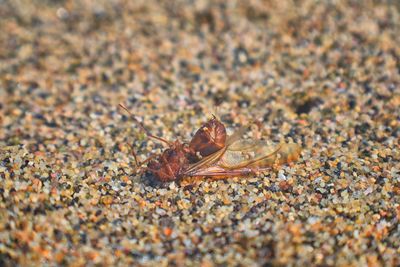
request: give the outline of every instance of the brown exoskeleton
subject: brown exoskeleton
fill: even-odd
[[[153,156],[140,163],[138,161],[136,155],[132,149],[133,154],[138,167],[147,162],[149,162],[146,170],[150,171],[153,175],[163,182],[175,180],[183,174],[185,169],[190,164],[188,163],[199,161],[200,157],[205,157],[221,149],[224,145],[226,137],[226,131],[225,127],[215,116],[203,125],[195,134],[189,144],[180,142],[178,140],[172,143],[160,137],[155,136],[150,133],[146,129],[130,112],[124,105],[120,104],[120,106],[130,114],[132,118],[140,127],[144,131],[148,137],[158,140],[165,143],[169,146],[163,153],[153,160]]]
[[[190,149],[194,152],[198,152],[202,157],[205,157],[212,154],[221,149],[225,146],[226,136],[227,136],[225,127],[214,115],[213,118],[201,126],[201,127],[195,134],[189,144]]]
[[[236,176],[244,176],[262,171],[276,164],[282,164],[294,161],[299,158],[301,149],[299,145],[292,143],[283,143],[272,147],[260,140],[251,140],[241,139],[247,127],[243,127],[230,136],[227,136],[225,126],[214,116],[199,129],[195,134],[189,144],[184,142],[176,141],[172,143],[162,138],[150,134],[138,120],[131,114],[132,118],[142,129],[148,137],[153,138],[166,143],[169,147],[156,157],[151,157],[140,164],[137,160],[136,154],[133,154],[138,167],[147,162],[147,168],[143,169],[149,171],[160,181],[165,182],[178,180],[184,177],[201,177],[226,178]],[[130,114],[126,107],[121,104],[119,105]]]

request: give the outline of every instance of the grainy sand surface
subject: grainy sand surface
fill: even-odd
[[[108,266],[112,265],[171,266],[399,266],[400,242],[400,143],[400,6],[397,1],[128,1],[58,1],[2,0],[0,7],[0,266],[28,265]],[[152,133],[170,140],[189,140],[195,131],[215,112],[231,131],[256,118],[260,123],[249,131],[249,138],[261,138],[272,142],[293,141],[301,144],[303,151],[299,162],[273,169],[255,177],[194,181],[190,183],[158,183],[149,175],[135,175],[134,162],[128,143],[132,145],[143,159],[153,152],[160,152],[164,146],[147,138],[118,106],[122,102],[141,119]]]

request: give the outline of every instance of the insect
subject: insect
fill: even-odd
[[[248,127],[244,126],[240,128],[230,136],[227,135],[225,125],[214,116],[201,126],[189,143],[181,142],[178,140],[174,142],[170,142],[160,137],[155,136],[148,132],[144,125],[132,115],[126,107],[121,104],[119,105],[130,114],[132,118],[146,134],[150,138],[155,139],[167,144],[168,148],[158,155],[153,155],[141,163],[138,162],[137,157],[133,149],[132,150],[138,170],[147,162],[147,167],[140,170],[143,171],[148,171],[154,175],[159,181],[166,182],[179,180],[185,177],[211,177],[217,179],[222,179],[237,176],[245,176],[263,171],[277,164],[284,164],[297,160],[300,155],[301,149],[299,145],[294,143],[283,143],[272,146],[261,140],[243,139],[243,136]]]

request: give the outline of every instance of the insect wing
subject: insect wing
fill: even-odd
[[[274,164],[284,164],[295,160],[299,157],[300,151],[300,146],[292,143],[285,143],[272,146],[268,145],[264,142],[254,141],[254,144],[250,141],[242,141],[240,140],[231,145],[222,156],[218,162],[217,165],[225,169],[236,169],[248,167],[249,168],[263,168],[270,167]],[[241,146],[243,146],[243,150],[239,150]]]
[[[265,141],[259,140],[245,139],[241,139],[237,141],[236,141],[230,145],[229,145],[227,149],[230,151],[236,151],[249,152],[257,150],[257,148],[262,147],[263,147],[266,145]]]
[[[300,146],[292,143],[290,144],[286,143],[273,146],[267,146],[263,141],[263,146],[258,146],[252,151],[248,151],[250,146],[261,144],[258,140],[252,143],[252,140],[247,140],[245,141],[239,141],[232,147],[236,150],[226,149],[223,153],[212,166],[206,164],[191,173],[191,177],[209,177],[213,179],[222,179],[239,176],[246,176],[255,174],[261,171],[265,171],[275,164],[281,164],[289,162],[298,158],[300,151]],[[242,145],[246,152],[237,150]]]
[[[202,169],[200,169],[192,174],[191,176],[194,177],[211,177],[214,179],[223,179],[231,177],[240,176],[245,176],[256,173],[253,169],[249,168],[248,168],[230,169],[232,170],[221,168],[223,167],[216,166],[213,166]]]
[[[238,129],[231,135],[227,137],[226,142],[226,146],[230,146],[234,143],[240,140],[248,129],[249,127],[249,125],[244,125],[246,126],[242,126]]]
[[[226,142],[226,146],[223,148],[195,163],[190,165],[186,172],[187,175],[192,175],[201,169],[206,168],[216,163],[225,153],[228,149],[234,151],[252,150],[256,147],[262,145],[257,141],[253,141],[249,142],[240,138],[242,137],[249,126],[248,125],[241,127],[230,136],[228,136]]]
[[[249,166],[250,167],[255,168],[253,167],[263,168],[270,167],[275,164],[276,164],[280,165],[289,163],[295,161],[300,157],[301,149],[300,145],[293,143],[283,143],[279,145],[278,146],[275,152],[268,154],[264,154],[264,156],[253,161]],[[265,152],[268,153],[268,151]]]
[[[191,175],[195,172],[203,168],[205,168],[212,165],[216,162],[217,162],[219,158],[223,155],[226,149],[227,148],[224,148],[220,150],[200,160],[200,161],[193,164],[189,165],[188,169],[185,171],[187,175]]]
[[[189,166],[185,173],[187,176],[202,176],[218,178],[249,175],[257,172],[265,170],[275,164],[285,164],[296,160],[300,157],[301,148],[298,144],[290,143],[283,143],[276,145],[268,145],[265,141],[259,140],[241,139],[249,126],[247,125],[241,127],[230,136],[227,137],[225,147],[216,152]]]

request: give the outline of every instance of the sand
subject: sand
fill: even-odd
[[[0,265],[5,266],[127,266],[368,266],[398,266],[400,250],[400,141],[400,7],[397,1],[145,1],[22,1],[0,1]],[[296,142],[303,147],[298,162],[273,168],[258,175],[221,180],[201,179],[188,183],[177,182],[159,183],[149,174],[137,175],[130,145],[134,147],[142,161],[152,153],[160,153],[166,146],[148,139],[125,113],[117,107],[123,102],[152,133],[170,140],[189,141],[196,130],[215,113],[231,132],[252,120],[260,122],[248,132],[248,138],[261,139],[271,142]]]

